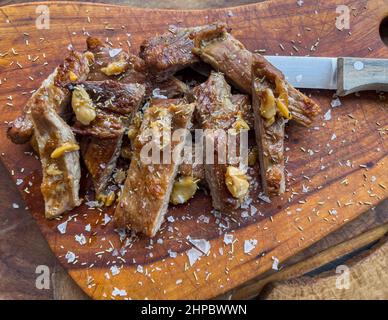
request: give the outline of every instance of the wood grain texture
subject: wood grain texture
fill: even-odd
[[[388,277],[388,273],[386,268],[388,261],[388,241],[385,239],[367,254],[355,258],[344,266],[349,267],[349,287],[345,287],[337,286],[337,279],[341,275],[334,270],[323,273],[317,277],[303,277],[271,284],[265,291],[261,297],[262,299],[273,300],[292,300],[296,299],[313,300],[321,299],[340,300],[348,299],[363,300],[375,299],[386,300],[388,296],[388,289],[384,280]],[[344,283],[341,280],[340,284]]]
[[[201,194],[188,205],[169,209],[174,217],[174,234],[167,227],[156,238],[164,237],[163,245],[155,244],[153,249],[143,249],[150,244],[149,239],[139,238],[123,256],[125,263],[112,255],[111,247],[119,249],[121,245],[112,225],[102,226],[103,213],[82,207],[74,211],[79,215],[68,222],[67,235],[60,235],[56,228],[59,222],[43,220],[39,183],[40,175],[39,162],[24,153],[29,147],[14,147],[5,138],[5,124],[2,124],[1,144],[2,160],[9,170],[17,169],[14,179],[24,179],[20,189],[29,188],[30,193],[21,192],[52,249],[78,284],[93,298],[110,298],[113,288],[125,289],[129,298],[206,298],[213,297],[239,285],[271,268],[273,255],[282,262],[359,215],[388,196],[387,191],[378,185],[387,181],[384,127],[388,121],[381,116],[386,103],[372,93],[364,93],[359,97],[342,98],[342,106],[331,110],[331,121],[317,120],[316,129],[307,130],[293,125],[288,128],[288,170],[293,173],[289,183],[291,191],[298,192],[290,199],[290,192],[283,198],[276,199],[270,204],[258,206],[263,215],[240,220],[238,225],[231,223],[228,233],[233,232],[236,241],[233,254],[228,253],[231,246],[225,246],[210,212],[210,200]],[[35,16],[35,5],[3,7],[1,13],[5,19],[0,22],[1,41],[0,53],[10,52],[0,60],[1,75],[6,78],[0,86],[0,105],[4,106],[1,117],[5,122],[13,119],[29,96],[19,94],[34,89],[60,60],[69,42],[79,49],[84,49],[84,37],[80,31],[84,27],[91,34],[125,44],[127,33],[131,33],[131,50],[135,53],[141,40],[163,30],[171,23],[194,25],[216,20],[226,20],[234,30],[234,34],[250,49],[266,48],[269,54],[279,53],[286,54],[294,51],[290,38],[294,39],[299,49],[298,54],[363,56],[368,57],[387,57],[387,49],[378,37],[378,25],[387,6],[387,1],[348,1],[353,10],[351,35],[336,29],[334,25],[336,2],[305,1],[305,6],[298,7],[293,0],[280,3],[271,2],[224,10],[201,12],[149,10],[145,15],[144,10],[121,7],[95,5],[50,3],[51,30],[36,30],[34,26]],[[187,235],[211,240],[212,252],[186,271],[187,257],[184,252],[190,248],[185,240]],[[332,92],[311,92],[323,108],[325,114],[328,110]],[[242,248],[246,239],[258,239],[258,244],[251,255],[244,254]],[[113,264],[122,266],[121,273],[107,280],[105,274]],[[84,233],[91,241],[82,247],[74,239],[74,235]],[[68,264],[64,256],[67,251],[74,251],[78,257],[76,264]],[[195,223],[201,214],[210,217],[210,224]],[[85,233],[84,228],[90,222],[94,236]],[[27,54],[41,57],[35,62],[28,61]],[[175,259],[169,257],[168,249],[179,253]],[[29,33],[29,46],[25,45],[24,31]],[[149,274],[136,272],[140,264]],[[310,187],[307,193],[301,192],[303,185]],[[105,22],[116,30],[104,29]],[[319,46],[317,51],[309,51],[312,45]],[[287,49],[284,53],[280,48],[279,42]],[[338,48],[332,43],[346,43]],[[223,247],[224,255],[219,254],[219,247]],[[359,39],[363,39],[364,45],[359,47]],[[94,253],[104,251],[100,258]],[[16,55],[10,51],[12,47],[17,51]],[[189,220],[182,218],[188,215],[193,217]],[[41,67],[46,59],[49,65]],[[24,67],[18,68],[16,61]],[[34,80],[27,79],[30,74]],[[92,23],[87,22],[88,15]],[[302,152],[310,149],[314,152]]]
[[[317,268],[321,265],[323,260],[329,265],[331,263],[330,259],[335,260],[342,258],[345,250],[347,254],[353,252],[360,246],[371,243],[375,240],[379,238],[384,231],[388,222],[388,201],[383,201],[376,207],[370,210],[314,244],[308,248],[300,252],[283,263],[281,271],[270,270],[256,278],[245,283],[241,286],[232,290],[224,295],[217,298],[222,299],[232,299],[234,300],[254,298],[259,296],[264,287],[275,281],[290,279],[304,275],[305,273]],[[363,286],[364,277],[358,282]],[[332,263],[331,268],[335,269],[336,265]],[[271,291],[268,288],[267,294]],[[296,300],[298,295],[294,295]],[[373,254],[372,250],[369,254]]]
[[[253,3],[262,2],[257,0],[184,0],[186,1],[178,0],[149,0],[145,1],[135,0],[86,0],[85,3],[95,3],[114,4],[125,5],[133,7],[146,8],[152,8],[175,9],[194,9],[215,8],[230,7]],[[0,5],[6,5],[30,2],[40,2],[37,0],[1,0]]]

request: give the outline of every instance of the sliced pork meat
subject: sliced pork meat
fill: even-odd
[[[29,141],[34,131],[31,118],[31,108],[38,105],[44,108],[52,108],[60,115],[66,118],[66,117],[69,112],[67,106],[69,102],[71,94],[67,87],[69,83],[79,81],[85,80],[89,72],[89,56],[75,51],[70,51],[68,56],[61,65],[59,65],[49,77],[43,81],[40,87],[33,94],[27,103],[23,110],[23,114],[12,122],[9,127],[7,134],[11,141],[18,144],[22,144]]]
[[[121,196],[115,212],[115,222],[118,227],[127,227],[137,232],[143,233],[148,236],[153,237],[159,229],[164,219],[168,206],[175,178],[178,171],[179,164],[173,154],[180,155],[185,143],[184,137],[178,141],[173,139],[170,140],[164,136],[156,139],[152,137],[151,132],[161,134],[163,130],[169,130],[173,133],[180,129],[188,129],[194,109],[194,104],[169,104],[171,105],[150,106],[145,112],[142,124],[138,135],[135,140],[133,147],[133,153],[130,166],[127,172],[127,176]],[[142,156],[145,153],[144,148],[155,146],[154,153],[160,159],[160,163],[150,162],[146,161]],[[170,158],[172,161],[162,161],[165,157]]]
[[[244,129],[248,131],[249,127],[241,116],[238,104],[233,104],[232,99],[231,88],[226,82],[222,73],[212,72],[208,80],[194,89],[194,94],[197,106],[196,113],[199,123],[204,130],[205,146],[205,177],[210,190],[213,207],[218,210],[225,213],[230,214],[240,207],[248,195],[249,189],[249,183],[246,168],[246,159],[241,159],[242,155],[240,152],[240,138],[239,131]],[[235,148],[235,158],[231,159],[224,156],[229,154],[229,148],[234,147],[227,139],[227,135],[231,130],[235,130],[236,139]],[[212,151],[214,154],[214,159],[213,163],[209,163],[208,157]],[[213,150],[207,149],[208,145],[208,140],[213,146]],[[222,150],[226,150],[222,155]]]
[[[94,54],[94,62],[90,68],[90,73],[88,77],[88,81],[100,81],[109,79],[119,81],[123,83],[144,83],[146,80],[146,70],[144,62],[142,59],[135,55],[128,53],[121,48],[115,48],[103,43],[99,38],[87,37],[87,49]]]
[[[290,118],[290,114],[287,108],[287,102],[282,94],[283,90],[279,81],[284,81],[280,78],[271,76],[266,68],[262,68],[261,57],[254,55],[252,67],[252,103],[255,122],[255,128],[256,140],[258,147],[262,185],[264,193],[269,196],[282,194],[285,190],[284,139],[284,130],[285,122]]]
[[[235,38],[228,32],[225,24],[221,23],[214,23],[206,28],[192,34],[194,45],[193,53],[197,55],[205,62],[209,64],[218,71],[223,72],[230,82],[243,93],[251,95],[251,79],[252,53],[246,49],[242,43]],[[308,127],[320,111],[320,107],[316,103],[293,87],[286,81],[281,73],[262,56],[256,54],[256,60],[261,64],[261,68],[266,70],[268,76],[275,76],[282,79],[285,84],[285,92],[288,96],[289,104],[289,109],[294,120]]]
[[[140,49],[140,56],[145,62],[151,73],[158,75],[159,78],[164,79],[178,71],[194,64],[200,60],[192,53],[193,45],[193,41],[190,37],[190,34],[200,30],[204,27],[183,28],[185,27],[170,26],[167,32],[161,35],[156,36],[143,42]]]
[[[79,146],[70,127],[66,123],[56,112],[53,108],[48,108],[43,104],[37,104],[31,107],[30,114],[34,129],[34,134],[37,144],[41,161],[43,174],[43,178],[41,186],[41,190],[45,203],[45,216],[48,218],[54,218],[77,206],[81,203],[79,196],[79,184],[81,174],[79,156]]]
[[[120,154],[123,137],[126,129],[140,107],[144,97],[145,87],[139,84],[121,84],[111,80],[100,82],[83,82],[73,89],[73,109],[76,108],[74,100],[78,97],[80,91],[84,93],[83,101],[79,101],[81,108],[85,106],[85,101],[88,101],[91,106],[95,111],[95,118],[89,123],[82,123],[82,119],[78,119],[73,126],[73,130],[81,136],[81,153],[85,164],[92,178],[97,196],[103,193],[116,166],[117,159]]]

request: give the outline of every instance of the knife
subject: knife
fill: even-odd
[[[338,58],[297,56],[265,56],[272,64],[284,73],[287,80],[296,88],[323,89],[336,90],[338,96],[343,96],[354,92],[367,90],[388,91],[388,59],[376,59],[358,58],[342,57]]]

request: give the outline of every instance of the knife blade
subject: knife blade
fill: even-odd
[[[345,57],[334,58],[326,57],[292,56],[265,56],[265,58],[277,68],[283,72],[287,80],[296,88],[322,89],[337,90],[337,94],[342,96],[353,92],[367,90],[388,91],[388,59],[349,58]]]
[[[287,81],[297,88],[324,89],[337,90],[337,58],[315,57],[293,56],[265,56],[266,59],[270,61],[273,65],[284,73]]]

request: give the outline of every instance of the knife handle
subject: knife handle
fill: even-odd
[[[355,92],[367,90],[388,91],[388,59],[379,59],[353,58],[345,57],[343,58],[338,58],[337,63],[337,70],[338,74],[337,79],[338,86],[337,95],[342,96]]]

